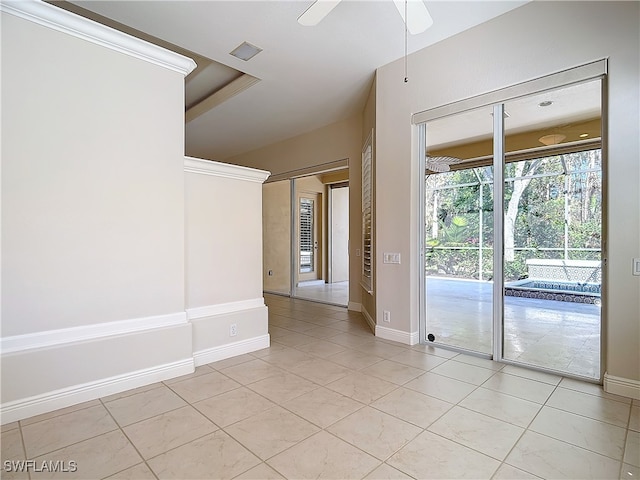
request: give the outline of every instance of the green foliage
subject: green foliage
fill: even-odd
[[[455,216],[452,220],[450,225],[444,228],[444,238],[446,243],[451,244],[462,244],[465,240],[468,234],[469,227],[469,223],[465,217],[459,216]]]
[[[510,280],[522,279],[527,275],[526,260],[532,258],[564,258],[565,233],[568,237],[569,259],[600,259],[602,206],[601,195],[600,150],[594,150],[506,164],[505,178],[516,178],[520,175],[529,179],[518,204],[514,234],[515,260],[505,263],[505,279]],[[433,275],[457,276],[467,278],[480,278],[480,268],[484,279],[490,278],[492,274],[493,214],[493,198],[491,184],[484,183],[481,188],[478,178],[489,178],[486,169],[468,169],[430,176],[427,182],[426,224],[427,228],[427,273]],[[511,180],[505,182],[505,208],[511,197],[515,182]],[[482,268],[480,264],[480,236],[483,244]],[[593,249],[597,251],[579,250],[575,249]]]

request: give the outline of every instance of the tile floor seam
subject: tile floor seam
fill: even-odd
[[[359,446],[352,443],[347,440],[340,437],[334,433],[326,429],[323,429],[324,432],[330,435],[336,439],[349,445],[355,448],[365,454],[373,458],[379,462],[383,463],[387,460],[381,460],[377,457],[371,453],[368,452]],[[377,468],[379,465],[375,467]],[[315,432],[318,433],[320,432]]]
[[[539,405],[541,407],[545,405],[542,403],[536,402],[532,400],[526,399],[519,397],[507,392],[495,390],[488,387],[483,386],[485,385],[481,385],[477,387],[479,388],[483,388],[492,392],[493,392],[507,396],[514,399],[521,400]]]
[[[226,434],[232,438],[244,448],[261,461],[261,462],[266,463],[271,459],[292,448],[316,434],[321,430],[310,434],[300,440],[297,441],[293,444],[287,447],[283,450],[276,453],[268,457],[264,458],[261,456],[247,445],[244,444],[240,439],[233,436],[231,432],[226,431],[226,429],[220,429]],[[275,468],[273,467],[269,464],[270,468]]]
[[[156,480],[159,480],[156,474],[155,473],[143,459],[141,462],[136,464],[129,467],[127,467],[117,472],[111,474],[107,477],[102,477],[104,478],[100,480],[108,480],[109,478],[122,473],[130,469],[143,465],[147,466],[147,467]]]
[[[18,424],[18,428],[19,430],[21,443],[22,451],[25,460],[27,460],[28,459],[26,451],[26,446],[23,433],[22,430],[21,422],[19,420]],[[27,471],[29,479],[31,477],[30,472],[28,472]]]
[[[453,405],[466,410],[475,414],[482,415],[487,417],[515,427],[523,429],[525,431],[529,428],[527,427],[513,423],[502,418],[498,418],[492,415],[486,413],[473,410],[463,405],[460,405],[460,403]]]
[[[42,457],[46,455],[50,455],[58,451],[72,446],[77,445],[86,441],[91,440],[110,433],[120,430],[120,426],[116,423],[114,428],[86,438],[66,444],[65,445],[55,449],[38,453],[38,454],[27,458],[27,460],[34,460],[39,457]],[[24,443],[24,436],[23,441]]]
[[[181,397],[180,398],[187,403],[185,405],[181,405],[174,408],[170,408],[170,409],[149,417],[142,418],[131,423],[125,425],[121,425],[115,418],[109,409],[105,406],[107,410],[116,423],[119,428],[123,428],[140,423],[153,418],[160,415],[178,410],[186,406],[191,404],[185,400]],[[175,391],[176,395],[178,395]]]
[[[513,444],[501,462],[501,465],[506,463],[508,458],[521,441],[525,434],[529,431],[529,427],[535,418],[539,413],[542,409],[542,406],[541,406],[527,426],[523,428],[523,430],[516,441]],[[517,467],[513,465],[509,466],[523,470],[521,467]],[[533,475],[538,476],[531,472],[524,470]],[[500,469],[499,467],[494,474]]]
[[[627,450],[628,439],[630,432],[629,428],[627,428],[625,434],[623,444],[623,449],[622,456],[620,464],[620,468],[619,477],[621,480],[622,476],[622,472],[625,461]],[[627,422],[627,427],[628,427],[630,419],[631,411],[629,414],[629,418]]]
[[[492,459],[501,463],[507,458],[506,455],[504,460],[501,459],[480,451],[461,442],[451,438],[445,436],[437,432],[427,429],[424,430],[430,433],[437,436],[445,440],[456,444],[464,448],[472,451],[485,457]],[[514,446],[515,448],[515,443]]]
[[[521,466],[516,466],[509,463],[507,461],[508,455],[506,459],[505,457],[505,461],[502,462],[500,467],[498,468],[494,474],[494,477],[502,465],[506,465],[511,467],[517,469],[521,470],[537,478],[543,478],[541,477]]]
[[[135,445],[131,439],[127,435],[127,439],[131,443],[138,453],[142,459],[145,464],[152,460],[190,444],[190,443],[195,442],[204,438],[211,435],[224,430],[218,426],[218,429],[212,432],[207,433],[194,438],[184,443],[170,448],[152,456],[147,459],[140,453]],[[152,470],[150,465],[146,465]],[[223,432],[228,433],[229,432]]]
[[[611,426],[616,427],[622,429],[629,430],[628,426],[629,422],[628,419],[626,426],[622,426],[600,418],[597,418],[574,411],[567,410],[553,405],[548,405],[545,403],[544,407],[550,408],[557,411],[566,413],[581,417],[590,420],[602,423]]]
[[[214,369],[214,372],[208,373],[194,377],[189,378],[169,385],[164,385],[169,389],[182,400],[188,404],[192,403],[178,393],[173,387],[187,381],[193,380],[206,375],[210,375],[212,373],[218,373],[223,376],[235,383],[239,384],[238,386],[217,394],[197,400],[195,402],[205,400],[229,391],[235,390],[242,387],[243,385],[235,380],[226,375],[222,372]]]
[[[105,409],[111,417],[118,427],[118,428],[122,434],[127,440],[130,445],[136,452],[142,461],[152,473],[157,480],[158,478],[155,472],[148,463],[147,461],[130,438],[129,437],[124,430],[124,428],[120,425],[106,406],[104,401],[100,397],[99,400]],[[120,471],[124,471],[132,467],[128,467]],[[110,476],[116,475],[114,474],[108,475]]]
[[[530,432],[553,440],[573,447],[584,451],[596,455],[618,462],[624,463],[624,454],[621,460],[602,453],[590,449],[583,446],[577,445],[571,442],[556,438],[550,435],[540,432],[533,430],[527,429],[526,432]]]
[[[63,412],[57,415],[53,415],[49,417],[33,422],[23,426],[25,427],[38,424],[39,423],[73,413],[88,409],[99,405],[89,405],[84,407],[72,410],[67,412]],[[30,419],[34,417],[29,417],[18,421],[18,424],[20,424],[25,420]],[[45,413],[37,415],[38,416],[48,415],[50,413],[56,413],[54,412]],[[74,407],[73,405],[69,407],[64,407],[59,410],[64,410],[68,408]],[[92,401],[87,402],[82,403],[88,403]]]

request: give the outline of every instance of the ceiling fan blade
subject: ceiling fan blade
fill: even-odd
[[[298,18],[298,23],[304,26],[315,26],[339,4],[341,0],[317,0],[306,9]]]
[[[426,156],[426,168],[434,172],[441,173],[450,171],[450,165],[455,164],[461,163],[463,160],[454,157],[444,156]]]
[[[423,0],[394,0],[394,3],[404,22],[405,20],[405,5],[406,7],[408,20],[407,25],[408,31],[413,35],[421,33],[425,31],[433,24],[433,20]]]

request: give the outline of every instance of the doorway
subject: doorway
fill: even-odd
[[[601,343],[604,264],[603,236],[606,231],[603,204],[606,200],[603,178],[602,105],[603,80],[599,74],[579,81],[527,93],[490,104],[436,116],[420,125],[424,167],[421,247],[424,260],[421,308],[422,341],[507,362],[593,381],[602,380]]]
[[[344,307],[349,303],[349,259],[348,255],[349,207],[348,168],[341,168],[264,183],[263,189],[263,253],[264,269],[263,282],[265,292],[283,295]]]

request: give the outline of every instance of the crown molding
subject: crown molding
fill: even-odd
[[[262,183],[269,177],[270,172],[246,167],[213,161],[200,159],[189,157],[185,157],[184,166],[184,171],[190,173],[200,174],[247,181],[253,182]]]
[[[106,26],[39,0],[8,1],[2,0],[0,4],[0,11],[66,34],[79,38],[104,47],[148,62],[179,73],[186,76],[197,66],[192,59]]]

